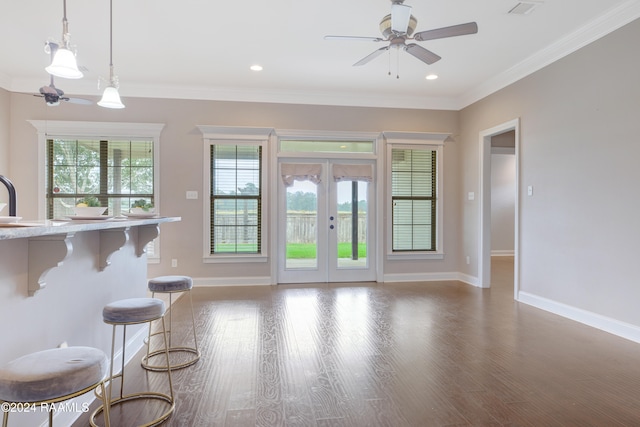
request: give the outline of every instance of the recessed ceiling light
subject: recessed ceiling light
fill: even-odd
[[[249,68],[253,71],[262,71],[263,69],[264,68],[260,65],[255,64],[257,65],[253,65]]]
[[[425,77],[428,80],[434,80],[438,78],[438,75],[434,74],[430,74]]]

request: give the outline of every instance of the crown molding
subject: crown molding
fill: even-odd
[[[603,37],[640,17],[640,0],[629,0],[595,19],[588,24],[534,54],[517,64],[462,95],[457,101],[457,109],[461,109],[531,74],[556,61]]]

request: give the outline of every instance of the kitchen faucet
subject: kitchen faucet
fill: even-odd
[[[0,181],[4,184],[7,189],[9,196],[9,216],[16,216],[16,194],[15,187],[9,179],[2,175],[0,175]]]

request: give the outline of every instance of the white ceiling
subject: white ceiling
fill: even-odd
[[[441,56],[442,60],[429,67],[407,53],[391,49],[391,55],[383,54],[365,66],[353,67],[354,63],[383,45],[374,42],[324,40],[323,35],[380,36],[378,23],[390,10],[390,0],[257,0],[235,1],[205,0],[114,0],[113,59],[123,101],[128,97],[152,97],[412,108],[460,109],[628,23],[640,16],[640,0],[544,0],[528,15],[507,14],[519,0],[406,0],[418,22],[416,32],[473,21],[478,23],[478,34],[418,43]],[[44,70],[50,59],[43,49],[46,40],[61,40],[63,0],[3,1],[0,25],[3,41],[0,45],[0,86],[10,91],[35,93],[50,79]],[[56,85],[70,95],[99,99],[98,77],[109,77],[109,0],[67,0],[67,15],[72,44],[76,45],[78,61],[86,73],[82,80],[56,79]],[[249,71],[252,64],[261,64],[265,69],[260,72]],[[429,73],[439,74],[437,81],[427,81],[424,77]]]

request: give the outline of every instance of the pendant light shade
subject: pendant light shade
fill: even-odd
[[[51,64],[47,67],[45,69],[48,73],[54,76],[71,79],[79,79],[83,77],[83,73],[78,69],[75,54],[70,47],[70,35],[68,29],[68,23],[66,13],[66,0],[63,0],[63,20],[62,43],[55,53]]]
[[[105,89],[101,100],[97,104],[102,107],[116,109],[121,109],[126,107],[121,101],[118,89],[119,84],[118,79],[114,74],[113,69],[113,13],[112,0],[110,0],[110,69],[109,84]]]
[[[50,65],[44,69],[50,74],[59,77],[71,79],[79,79],[83,77],[83,73],[78,68],[75,56],[71,51],[65,48],[59,48],[56,52]]]
[[[110,85],[105,88],[102,98],[97,104],[102,107],[108,108],[117,109],[125,108],[125,105],[121,101],[120,96],[116,87]]]

